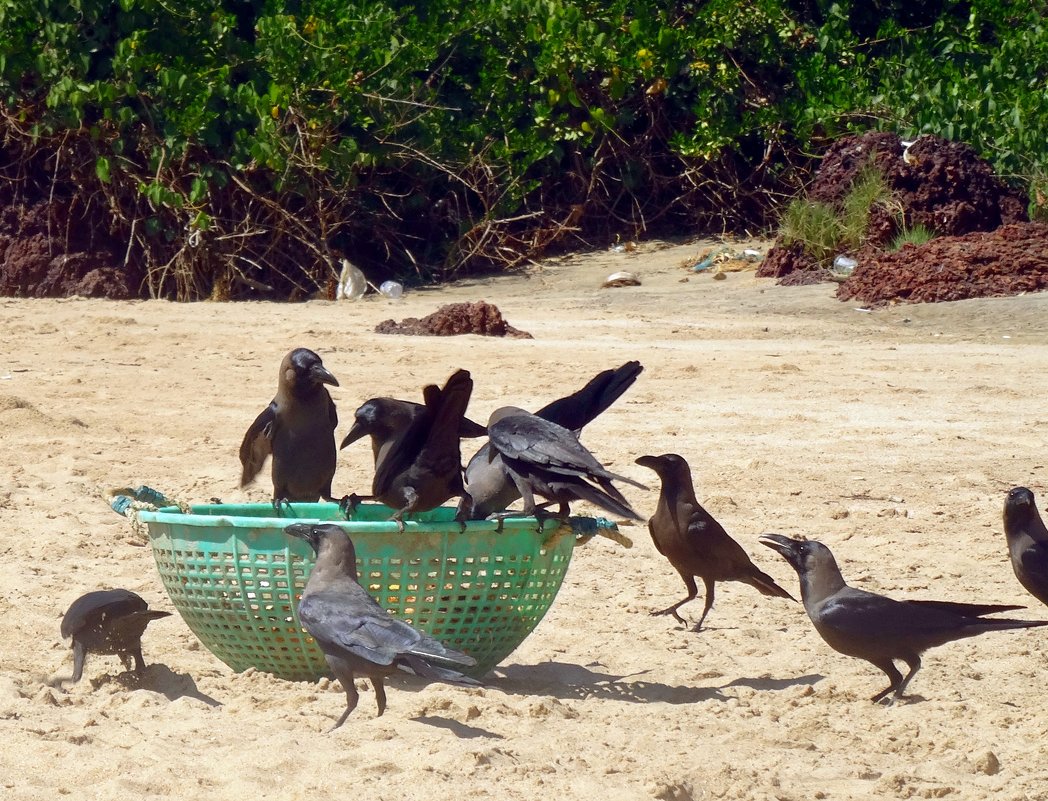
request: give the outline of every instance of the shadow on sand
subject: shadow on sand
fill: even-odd
[[[92,686],[96,689],[110,682],[115,682],[130,690],[146,690],[160,694],[170,701],[185,697],[201,701],[209,706],[218,707],[222,705],[220,701],[199,690],[193,678],[188,674],[175,672],[162,663],[154,663],[147,666],[143,674],[127,671],[114,675],[104,675],[92,680]]]
[[[746,687],[764,691],[779,691],[793,686],[812,685],[824,678],[820,673],[780,679],[766,676],[750,678],[738,678],[719,686],[694,687],[679,685],[675,686],[642,680],[647,671],[623,675],[603,673],[593,669],[599,662],[587,666],[551,661],[534,665],[514,664],[496,667],[494,676],[486,679],[485,684],[511,694],[526,695],[548,695],[561,699],[583,699],[592,698],[609,699],[635,703],[660,702],[675,704],[687,704],[710,700],[724,701],[731,697],[721,691],[736,687]]]
[[[503,735],[481,728],[467,725],[445,717],[430,715],[422,715],[410,719],[414,721],[440,728],[447,729],[460,739],[474,739],[479,738],[504,739]]]
[[[645,681],[641,678],[647,671],[623,675],[608,674],[575,664],[550,661],[534,665],[511,664],[496,668],[496,676],[486,680],[485,684],[512,694],[525,695],[547,695],[562,699],[584,699],[593,698],[617,700],[634,703],[661,702],[676,704],[687,704],[710,700],[727,700],[716,687],[672,686],[656,682]]]

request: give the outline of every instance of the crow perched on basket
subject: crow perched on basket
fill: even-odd
[[[605,411],[632,385],[644,369],[638,361],[629,361],[617,368],[601,371],[576,392],[548,404],[535,413],[536,416],[567,429],[577,434],[585,426]],[[473,519],[483,519],[489,515],[504,511],[522,495],[510,477],[501,457],[490,442],[484,444],[469,461],[465,469],[466,488],[474,499]]]
[[[612,482],[619,479],[644,490],[648,488],[636,480],[607,471],[580,442],[573,431],[515,407],[506,406],[496,410],[489,416],[488,427],[491,458],[500,457],[507,475],[523,499],[523,516],[568,518],[570,501],[581,500],[592,503],[615,515],[638,520],[642,519]],[[559,505],[558,511],[551,514],[544,509],[555,503]],[[536,504],[536,495],[546,500],[540,504]]]
[[[464,529],[472,507],[472,501],[463,484],[460,445],[461,434],[476,425],[466,421],[465,414],[473,388],[473,382],[468,370],[459,369],[449,377],[442,389],[433,384],[423,388],[424,406],[421,412],[392,399],[373,399],[357,409],[355,426],[342,445],[365,434],[372,434],[376,462],[371,495],[362,497],[355,494],[343,499],[341,506],[346,513],[362,500],[376,500],[396,510],[391,519],[404,531],[403,515],[432,510],[454,496],[461,498],[456,517]]]
[[[337,501],[331,494],[337,454],[334,432],[338,421],[335,405],[324,384],[339,386],[334,375],[325,368],[320,357],[308,348],[297,348],[286,354],[280,365],[277,393],[271,402],[255,419],[245,434],[239,452],[242,468],[241,487],[249,484],[259,473],[267,457],[272,456],[272,473],[274,506],[289,502]]]

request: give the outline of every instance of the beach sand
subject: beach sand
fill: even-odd
[[[701,634],[649,613],[685,596],[682,580],[656,552],[643,525],[625,528],[632,550],[600,537],[578,548],[553,608],[529,638],[475,689],[391,679],[387,714],[377,719],[370,686],[343,728],[326,733],[345,705],[338,683],[294,683],[251,671],[237,675],[203,648],[177,615],[152,623],[143,640],[148,670],[137,680],[114,657],[90,656],[83,681],[66,689],[54,685],[71,671],[70,647],[58,636],[62,613],[84,591],[121,585],[172,612],[148,547],[105,502],[108,488],[149,484],[184,502],[264,502],[271,492],[268,473],[242,491],[237,450],[245,429],[273,395],[280,358],[296,345],[315,349],[339,380],[340,440],[360,402],[377,394],[410,398],[464,366],[476,380],[469,415],[478,422],[506,402],[533,409],[580,386],[598,371],[638,358],[646,369],[622,400],[585,430],[582,440],[608,468],[652,485],[652,492],[623,488],[643,515],[654,511],[658,482],[634,461],[639,455],[677,452],[691,462],[700,499],[766,572],[797,596],[797,575],[756,537],[766,531],[817,538],[830,545],[851,584],[898,597],[1028,604],[1017,616],[1048,618],[1048,610],[1021,589],[1008,563],[1000,516],[1007,489],[1021,484],[1048,498],[1048,294],[866,310],[835,300],[833,284],[786,288],[742,271],[720,280],[688,271],[705,242],[554,258],[515,276],[467,280],[438,289],[408,290],[400,301],[211,304],[0,299],[0,513],[4,522],[0,636],[0,775],[4,799],[297,799],[357,796],[378,799],[849,799],[880,798],[1023,799],[1048,797],[1048,702],[1041,691],[1048,664],[1048,635],[1039,630],[989,634],[929,651],[905,702],[886,708],[868,702],[886,678],[870,664],[835,653],[817,636],[800,605],[725,583]],[[444,303],[482,299],[497,305],[510,323],[535,339],[385,337],[372,331],[382,319],[424,316]],[[334,492],[367,491],[371,480],[370,448],[360,443],[341,451]],[[603,277],[622,269],[640,274],[640,287],[599,289]],[[691,621],[701,613],[701,598],[680,610]]]

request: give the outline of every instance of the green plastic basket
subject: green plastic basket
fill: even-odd
[[[499,532],[494,521],[470,522],[462,533],[450,506],[414,516],[401,534],[389,519],[392,510],[378,504],[361,504],[348,522],[332,502],[286,506],[279,518],[270,504],[192,506],[187,514],[177,507],[137,511],[137,518],[146,524],[159,573],[173,604],[194,633],[211,652],[237,672],[252,667],[292,680],[312,680],[329,673],[321,651],[299,624],[297,606],[314,561],[309,545],[282,532],[290,522],[335,522],[345,529],[355,543],[360,581],[386,610],[436,638],[475,657],[478,665],[469,672],[479,677],[511,653],[537,625],[553,602],[569,565],[575,540],[572,529],[547,520],[541,533],[535,518],[510,518]]]

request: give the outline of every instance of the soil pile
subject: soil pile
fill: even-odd
[[[423,318],[407,318],[398,323],[391,319],[379,323],[375,328],[376,333],[430,336],[450,336],[466,334],[531,339],[531,334],[515,328],[507,323],[497,307],[484,301],[467,303],[452,303],[441,307],[435,312]]]
[[[973,232],[994,230],[1001,225],[1027,221],[1028,198],[999,179],[988,162],[979,157],[973,148],[963,142],[952,142],[933,135],[921,136],[907,147],[896,134],[876,132],[843,139],[828,151],[809,193],[811,200],[829,203],[841,202],[858,175],[870,162],[881,172],[901,210],[905,229],[921,224],[941,236],[959,236]],[[869,247],[882,248],[888,246],[899,230],[899,221],[884,206],[872,209],[866,242]]]
[[[979,280],[972,280],[955,269],[945,271],[964,285],[949,291],[942,289],[939,272],[927,278],[931,282],[926,290],[916,291],[912,284],[916,276],[924,275],[921,265],[946,253],[956,268],[967,235],[1027,222],[1028,197],[1003,182],[969,145],[927,134],[908,144],[892,133],[873,132],[840,139],[827,153],[808,194],[810,200],[834,205],[841,203],[859,174],[872,165],[882,174],[892,195],[891,204],[872,207],[862,250],[855,254],[863,268],[862,290],[858,278],[846,292],[867,294],[864,299],[902,297],[891,289],[895,284],[911,286],[907,299],[948,299],[970,297],[975,285],[982,287],[978,294],[1009,294],[1011,286],[1030,283],[1018,276],[1016,263],[1011,259],[987,271],[984,263]],[[830,275],[795,243],[788,246],[777,240],[757,275],[778,278],[789,285],[828,279]],[[901,230],[922,226],[949,240],[922,247],[907,247],[892,255],[883,251]],[[1005,234],[1004,243],[1039,235],[1034,230],[1028,234]],[[900,268],[908,272],[904,280],[886,273]],[[1010,275],[1010,279],[997,285],[989,276]],[[872,284],[880,282],[885,286],[874,289]],[[1007,256],[1013,255],[1005,244]]]
[[[73,295],[114,299],[127,299],[138,296],[139,275],[131,275],[117,266],[123,263],[123,250],[127,247],[109,237],[104,210],[97,204],[87,203],[67,186],[27,179],[22,175],[23,180],[0,187],[0,296],[29,297],[63,297]],[[16,196],[13,186],[25,184],[24,191]]]
[[[858,300],[874,305],[893,301],[912,302],[947,301],[999,295],[1011,295],[1048,288],[1048,223],[1007,224],[992,232],[975,233],[959,237],[941,237],[921,246],[908,245],[893,253],[873,253],[859,262],[853,274],[837,289],[840,300]]]

